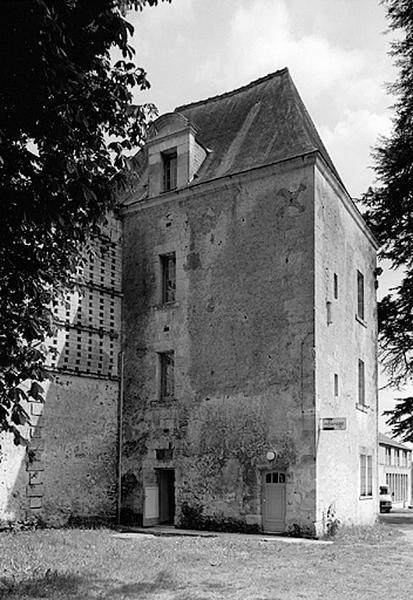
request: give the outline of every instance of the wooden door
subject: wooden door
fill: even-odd
[[[175,508],[175,473],[173,469],[161,469],[158,471],[159,481],[159,524],[174,524]]]
[[[277,471],[264,473],[262,514],[263,518],[263,528],[265,532],[278,533],[284,532],[285,528],[286,500],[286,494],[285,473]]]

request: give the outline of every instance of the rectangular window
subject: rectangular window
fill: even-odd
[[[176,149],[163,153],[162,152],[163,175],[163,191],[168,191],[176,189],[177,185],[177,154]]]
[[[174,380],[174,354],[173,350],[168,352],[160,353],[160,393],[161,399],[170,399],[174,398],[175,389]]]
[[[372,456],[370,455],[371,456],[367,456],[367,494],[368,496],[372,496],[373,487],[372,483],[373,477],[372,478],[373,470],[373,465]]]
[[[391,449],[388,447],[386,447],[385,450],[385,464],[387,465],[391,465]]]
[[[176,257],[175,252],[163,255],[160,256],[161,264],[162,288],[162,303],[171,303],[175,301],[176,295]]]
[[[338,277],[336,273],[334,273],[334,298],[337,299],[338,299]]]
[[[364,294],[364,278],[363,274],[359,271],[357,271],[357,315],[362,321],[365,317]]]
[[[327,325],[333,324],[332,323],[332,319],[331,302],[329,301],[326,302],[327,321]]]
[[[334,396],[337,397],[339,393],[339,385],[338,374],[334,374]]]
[[[401,453],[401,466],[405,467],[408,466],[407,463],[407,451],[402,450]]]
[[[370,455],[360,454],[360,497],[368,497],[372,496],[372,492],[373,488],[372,479],[373,467],[372,456]]]
[[[364,406],[365,404],[365,364],[360,358],[358,361],[358,402],[359,404]]]

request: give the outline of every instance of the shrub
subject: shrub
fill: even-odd
[[[260,532],[260,528],[258,524],[248,524],[245,520],[232,517],[227,517],[222,514],[206,515],[203,514],[203,506],[198,503],[191,505],[185,501],[181,507],[181,513],[179,521],[179,526],[184,529],[191,529],[233,533],[247,533],[251,534]]]

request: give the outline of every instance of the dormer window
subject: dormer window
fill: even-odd
[[[148,151],[148,197],[153,198],[165,193],[182,189],[189,185],[200,168],[207,155],[206,149],[198,143],[195,137],[196,129],[184,116],[178,113],[170,113],[160,117],[152,124],[147,145]]]
[[[163,175],[163,190],[164,192],[176,189],[177,187],[177,153],[176,148],[167,151],[162,153]]]

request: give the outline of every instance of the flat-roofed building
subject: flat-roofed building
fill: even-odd
[[[389,486],[389,492],[392,497],[393,507],[406,508],[412,504],[412,450],[407,446],[379,432],[378,440],[379,444],[379,485],[385,484]]]

